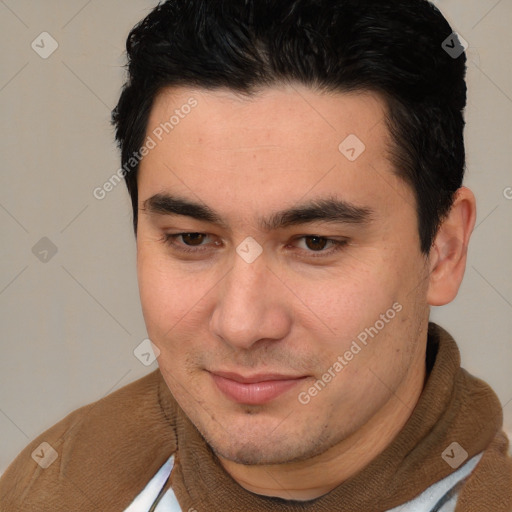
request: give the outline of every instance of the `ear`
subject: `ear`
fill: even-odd
[[[475,224],[476,216],[476,201],[473,193],[467,187],[461,187],[456,192],[455,199],[449,213],[440,226],[429,254],[429,263],[430,267],[429,286],[427,294],[427,300],[430,306],[440,306],[451,302],[457,295],[465,270],[469,240]]]

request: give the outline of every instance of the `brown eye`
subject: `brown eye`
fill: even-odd
[[[324,250],[328,243],[328,239],[317,236],[306,236],[305,239],[306,246],[313,251],[319,251]]]
[[[348,244],[348,239],[337,240],[317,235],[303,235],[296,240],[299,241],[299,255],[304,255],[308,258],[315,258],[328,257],[341,250]]]
[[[182,253],[192,255],[198,255],[212,250],[212,243],[208,243],[211,237],[205,233],[183,232],[182,233],[172,234],[164,234],[161,239],[163,243],[177,253]],[[213,244],[216,248],[222,245],[220,241],[213,241]]]
[[[205,234],[201,233],[185,233],[180,235],[183,241],[186,245],[195,246],[200,246],[201,244],[204,240]]]

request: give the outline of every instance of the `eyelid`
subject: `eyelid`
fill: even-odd
[[[192,231],[187,232],[171,233],[164,233],[160,239],[161,242],[170,247],[180,252],[192,254],[198,254],[205,251],[205,245],[195,246],[188,246],[184,244],[179,244],[174,241],[182,235],[195,234],[204,235],[207,237],[211,237],[207,233]]]
[[[307,258],[317,258],[330,256],[342,249],[349,243],[349,239],[345,238],[340,239],[336,239],[325,236],[314,234],[307,234],[294,237],[293,241],[301,240],[307,238],[319,238],[326,241],[331,244],[331,250],[314,251],[303,249],[298,249],[299,252],[305,253]],[[204,244],[197,246],[188,246],[184,244],[179,244],[174,241],[183,235],[197,234],[209,237],[211,236],[209,234],[201,232],[189,231],[191,232],[168,233],[164,233],[160,240],[164,244],[169,246],[179,252],[190,254],[199,254],[211,250]],[[219,245],[219,243],[214,241],[215,245]]]

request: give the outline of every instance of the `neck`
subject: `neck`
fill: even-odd
[[[267,465],[249,466],[235,463],[219,456],[220,462],[224,468],[237,483],[253,493],[291,500],[303,501],[315,499],[326,494],[357,473],[381,453],[392,441],[401,430],[409,418],[423,390],[426,373],[424,352],[419,355],[397,392],[393,394],[382,408],[365,424],[354,433],[320,455],[305,461],[280,465]]]

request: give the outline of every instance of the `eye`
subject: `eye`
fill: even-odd
[[[183,242],[188,246],[200,246],[202,241],[204,241],[206,235],[202,233],[182,233],[176,236],[181,237]]]
[[[306,256],[320,257],[332,254],[344,248],[348,243],[347,239],[338,240],[320,236],[318,235],[303,235],[295,240],[303,240],[306,247],[305,252],[310,253]],[[328,251],[324,250],[327,247],[331,247]]]
[[[179,251],[187,253],[196,253],[204,251],[202,242],[207,238],[210,238],[205,233],[194,233],[190,232],[188,233],[166,234],[163,235],[162,240],[164,243]],[[183,245],[177,241],[180,237],[183,243]],[[220,245],[220,242],[213,242],[217,245]]]

